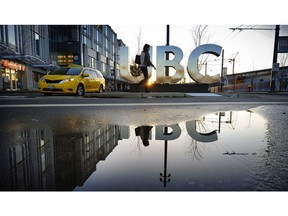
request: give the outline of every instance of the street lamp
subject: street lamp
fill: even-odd
[[[237,52],[233,59],[229,59],[232,63],[232,68],[233,82],[233,90],[235,93],[235,60],[237,56],[239,53],[240,52]]]
[[[164,187],[166,187],[167,182],[168,182],[172,181],[170,180],[171,174],[167,174],[167,158],[168,146],[168,142],[169,141],[165,140],[164,145],[164,173],[160,173],[161,179],[160,177],[160,181],[164,183]],[[168,132],[168,127],[164,127],[164,134],[166,135],[170,134]]]
[[[220,85],[220,92],[224,91],[223,90],[223,77],[224,73],[223,75],[224,71],[224,49],[222,49],[222,57],[221,66],[221,70]]]
[[[271,92],[275,92],[275,87],[276,73],[278,72],[279,68],[277,63],[278,47],[279,34],[280,26],[278,25],[276,25],[275,33],[274,46],[273,57],[273,61],[271,73],[270,84],[270,90]]]

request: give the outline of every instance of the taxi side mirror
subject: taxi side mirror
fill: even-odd
[[[89,74],[88,74],[84,72],[82,75],[84,77],[89,77]]]

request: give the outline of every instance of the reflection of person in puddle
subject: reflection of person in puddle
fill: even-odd
[[[135,127],[135,132],[136,136],[140,136],[140,137],[142,141],[144,146],[147,147],[149,145],[149,141],[148,139],[150,134],[150,130],[154,127],[150,126],[144,125],[146,126],[140,126],[136,128]]]

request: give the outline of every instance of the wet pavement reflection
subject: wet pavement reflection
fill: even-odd
[[[166,191],[243,191],[266,190],[288,190],[286,152],[272,154],[273,145],[270,129],[272,122],[251,110],[238,110],[230,111],[213,112],[191,120],[177,122],[173,124],[133,125],[107,124],[92,118],[75,115],[64,116],[63,119],[53,119],[44,124],[33,118],[28,123],[24,121],[17,121],[9,127],[1,129],[1,165],[0,170],[1,174],[0,189],[4,191]],[[277,172],[271,155],[283,157],[281,170]],[[273,171],[276,179],[268,178],[266,174]],[[272,182],[277,181],[277,186]]]

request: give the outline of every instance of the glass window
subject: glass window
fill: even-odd
[[[89,56],[88,59],[89,59],[88,62],[89,63],[88,67],[95,68],[96,68],[96,59],[92,57]]]
[[[92,57],[88,56],[87,63],[88,67],[91,67],[91,58]]]
[[[86,43],[88,47],[91,48],[92,47],[91,44],[91,40],[89,38],[85,37],[86,38],[86,42],[85,45]]]
[[[91,77],[91,74],[89,69],[85,69],[83,73],[84,74],[90,75],[87,77]]]
[[[40,56],[40,39],[39,34],[35,33],[35,54],[39,56]]]
[[[103,76],[100,71],[96,71],[97,77],[102,78],[103,78]]]
[[[101,32],[97,31],[97,44],[98,42],[101,46],[102,42],[102,36]]]
[[[13,25],[8,25],[8,43],[13,45],[16,46],[16,42],[15,31],[15,26]]]
[[[5,26],[1,25],[0,26],[0,42],[4,41],[4,28],[3,27]]]
[[[90,70],[91,77],[96,78],[98,77],[96,71],[92,70]]]
[[[104,72],[102,73],[106,73],[106,64],[102,62],[101,63],[101,70]]]
[[[50,75],[79,75],[82,69],[83,68],[62,68],[55,70],[51,72],[50,71]]]

